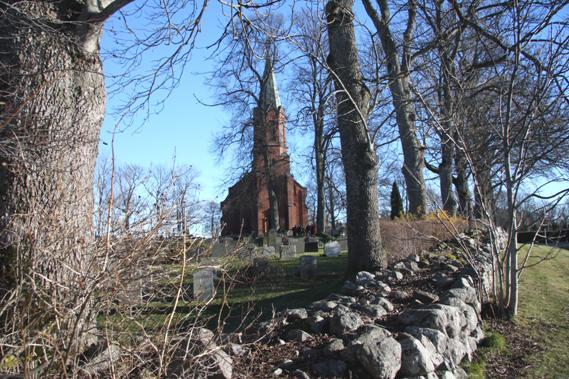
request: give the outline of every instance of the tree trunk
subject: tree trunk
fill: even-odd
[[[419,142],[416,135],[415,118],[409,83],[409,73],[407,68],[402,69],[399,61],[396,43],[389,28],[391,18],[386,0],[377,0],[381,10],[381,18],[368,0],[362,0],[367,13],[376,27],[386,58],[389,85],[404,156],[404,166],[402,170],[404,175],[409,206],[409,213],[419,216],[425,215],[426,209],[426,188],[423,174],[424,166],[424,149]],[[414,21],[410,18],[408,25],[412,29]],[[408,62],[407,58],[403,61]]]
[[[317,233],[325,233],[325,190],[324,186],[325,176],[325,160],[323,138],[323,120],[321,117],[319,120],[315,120],[315,139],[314,144],[315,152],[316,174],[317,203],[316,216],[316,221]]]
[[[453,117],[454,113],[453,91],[451,86],[451,82],[455,75],[454,63],[450,56],[448,49],[449,42],[446,40],[444,46],[439,47],[439,54],[441,57],[441,68],[442,90],[439,101],[442,107],[441,112],[443,116],[442,124],[444,129],[440,132],[441,144],[441,162],[439,175],[441,194],[441,199],[443,204],[443,208],[449,216],[455,216],[457,212],[457,203],[452,190],[453,168],[455,150],[451,138],[455,130]],[[439,10],[437,19],[439,24],[438,30],[442,30]],[[436,4],[440,7],[440,3]]]
[[[18,301],[0,315],[3,333],[20,331],[19,338],[31,338],[37,333],[54,332],[52,342],[63,352],[72,352],[82,345],[85,329],[91,325],[89,292],[94,261],[92,224],[93,178],[99,134],[104,114],[105,89],[97,46],[88,52],[82,49],[86,43],[92,49],[93,37],[97,42],[100,28],[79,28],[68,19],[79,14],[55,2],[26,2],[15,6],[0,5],[0,107],[2,116],[0,123],[0,263],[0,300],[6,292],[19,291]]]
[[[457,202],[452,191],[453,171],[453,161],[454,149],[450,141],[448,139],[441,142],[441,148],[442,156],[441,163],[439,167],[439,178],[441,190],[441,198],[443,205],[443,210],[450,216],[456,216],[457,210]]]
[[[462,152],[458,151],[455,155],[456,178],[453,180],[455,186],[458,197],[459,213],[464,217],[470,217],[472,214],[472,198],[468,184],[467,168],[466,165],[467,163]]]
[[[336,89],[338,121],[341,143],[341,148],[346,180],[348,248],[349,253],[347,275],[353,275],[358,271],[383,266],[385,261],[381,243],[377,183],[377,158],[368,132],[367,123],[369,92],[363,83],[360,69],[353,22],[354,16],[352,12],[353,0],[331,0],[326,6],[330,52],[328,62],[332,70]]]
[[[494,219],[494,197],[491,178],[491,168],[484,158],[479,155],[473,163],[476,167],[475,172],[475,206],[474,213],[477,218],[486,219]]]
[[[327,178],[328,184],[328,212],[330,220],[331,229],[336,232],[337,230],[336,211],[336,206],[335,195],[333,187],[333,184],[331,183],[331,179]]]

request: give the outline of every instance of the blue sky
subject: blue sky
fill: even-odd
[[[143,123],[143,113],[135,116],[134,127],[128,128],[115,136],[115,156],[118,163],[134,163],[144,166],[155,164],[169,165],[175,156],[176,163],[191,165],[200,172],[199,180],[201,187],[200,199],[220,201],[225,197],[226,189],[222,184],[227,175],[226,167],[230,165],[230,156],[222,162],[218,162],[212,150],[212,136],[229,123],[230,114],[221,107],[209,107],[199,103],[196,97],[205,102],[215,102],[214,90],[207,82],[207,72],[213,69],[214,61],[205,59],[212,53],[204,48],[220,35],[223,16],[218,2],[212,2],[206,11],[202,24],[202,30],[197,40],[197,48],[193,51],[190,63],[186,68],[179,85],[165,100],[160,112],[152,115]],[[297,173],[297,179],[303,184],[307,184],[306,170],[299,171],[301,155],[306,154],[311,136],[296,136],[289,133],[289,145],[293,163],[293,173]],[[107,101],[107,113],[101,137],[100,154],[109,156],[111,153],[110,142],[112,138],[111,133],[118,121],[112,111],[119,103],[121,96],[108,96]],[[106,29],[101,42],[103,52],[113,50],[115,35],[110,30],[121,30],[125,28],[116,14],[106,25]],[[128,18],[130,27],[143,28],[153,21],[142,17]],[[114,60],[104,59],[105,73],[111,75],[121,70]],[[277,81],[282,95],[283,105],[287,109],[285,76],[277,74]],[[155,56],[147,54],[140,68],[148,68]],[[293,110],[288,106],[289,113]]]
[[[144,166],[155,164],[170,165],[174,157],[177,164],[188,164],[196,168],[200,173],[199,181],[201,186],[200,200],[222,200],[225,194],[220,185],[225,175],[226,162],[218,162],[212,150],[213,135],[221,130],[222,126],[228,123],[230,115],[221,107],[210,107],[200,104],[196,97],[207,103],[214,101],[213,89],[207,85],[205,73],[212,69],[214,62],[206,60],[209,53],[204,47],[218,36],[220,30],[216,6],[206,11],[203,30],[198,39],[198,48],[194,50],[190,64],[186,69],[179,85],[166,99],[162,110],[144,121],[144,113],[134,116],[134,126],[118,133],[115,138],[115,156],[117,163],[134,163]],[[121,100],[121,95],[107,97],[107,112],[101,136],[100,154],[110,156],[112,133],[118,118],[112,113]],[[112,50],[115,36],[109,32],[110,28],[123,28],[117,16],[108,22],[101,42],[102,50]],[[104,64],[105,73],[109,75],[120,72],[121,68],[111,59],[105,59]],[[141,67],[147,66],[155,57],[147,53]],[[133,19],[130,26],[140,27],[143,19]]]

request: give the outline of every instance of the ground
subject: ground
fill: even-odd
[[[556,249],[553,258],[525,270],[521,275],[520,304],[519,315],[514,322],[487,319],[486,323],[487,335],[495,334],[505,336],[506,344],[502,351],[480,349],[478,355],[479,361],[471,365],[473,378],[475,373],[491,378],[569,378],[569,351],[567,343],[569,337],[569,250]],[[203,314],[217,315],[223,309],[226,330],[230,330],[239,325],[247,311],[253,309],[255,313],[263,312],[262,318],[268,317],[275,310],[305,306],[313,301],[325,298],[328,294],[339,291],[343,282],[343,274],[348,258],[344,251],[338,258],[331,258],[318,254],[319,275],[314,280],[301,280],[296,273],[299,260],[281,261],[273,260],[269,271],[252,282],[243,277],[233,277],[234,287],[228,293],[228,298],[222,299],[219,295],[207,308]],[[236,362],[236,371],[247,372],[254,377],[261,377],[270,372],[277,362],[294,357],[304,347],[293,343],[289,343],[276,349],[271,349],[262,344],[253,348],[246,360]],[[164,325],[172,309],[171,303],[155,303],[153,308],[142,317],[146,326]],[[181,300],[176,311],[176,318],[188,317],[195,304]],[[531,265],[553,250],[549,247],[537,246],[528,261]],[[426,287],[429,282],[415,277],[412,281],[400,283],[409,289]],[[225,302],[231,304],[231,314],[227,313]],[[191,285],[191,273],[185,281],[185,285]],[[217,323],[221,318],[214,317],[210,322]],[[231,276],[243,267],[236,267]],[[326,341],[313,341],[320,344]],[[249,372],[254,366],[255,372]],[[215,329],[213,324],[207,326]]]
[[[507,344],[503,353],[492,355],[486,363],[486,378],[522,378],[569,378],[569,250],[555,249],[553,258],[523,270],[521,280],[519,316],[512,322],[488,321],[488,329],[501,334],[506,338]],[[533,250],[529,260],[530,265],[552,252],[552,248],[539,245]]]

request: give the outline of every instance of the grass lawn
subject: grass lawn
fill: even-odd
[[[313,280],[301,280],[297,274],[300,258],[283,261],[276,260],[271,263],[276,269],[275,274],[251,283],[238,283],[227,295],[227,302],[231,308],[231,314],[228,320],[228,328],[231,329],[236,322],[241,320],[242,313],[254,305],[254,313],[263,312],[263,318],[270,316],[273,309],[277,311],[299,307],[303,307],[314,301],[322,299],[334,292],[339,292],[342,286],[347,260],[347,254],[343,253],[338,257],[327,257],[320,254],[312,254],[317,256],[318,275]],[[215,305],[210,310],[215,313],[219,312],[220,300],[216,298]]]
[[[529,267],[522,272],[521,282],[519,316],[516,321],[518,326],[536,340],[544,350],[528,358],[531,368],[527,374],[527,378],[569,378],[569,250],[555,249],[555,255],[553,259],[542,262],[533,267]],[[551,247],[537,246],[532,252],[529,263],[535,263],[542,257],[553,251]]]
[[[277,311],[299,307],[303,307],[314,301],[322,299],[334,292],[339,292],[344,281],[344,274],[347,263],[347,253],[343,252],[339,257],[326,257],[321,252],[304,254],[317,256],[317,276],[310,280],[301,280],[297,272],[299,265],[300,257],[290,260],[280,261],[276,259],[269,261],[272,269],[269,275],[249,282],[240,280],[235,281],[231,289],[225,292],[222,280],[217,282],[217,297],[211,301],[208,307],[200,312],[200,318],[212,318],[207,327],[216,328],[219,314],[225,321],[225,329],[229,331],[233,330],[243,321],[244,315],[251,311],[251,316],[262,314],[261,319],[269,318],[273,310]],[[138,330],[140,324],[150,331],[156,331],[163,327],[173,309],[173,300],[163,300],[150,302],[135,316],[129,320],[125,320],[128,329]],[[174,321],[192,323],[195,319],[195,308],[199,304],[180,299],[176,308]],[[188,267],[187,274],[184,279],[184,285],[191,294],[192,277],[195,267]],[[243,262],[236,261],[231,264],[229,277],[233,276],[238,269],[242,268]],[[110,319],[115,323],[119,323],[118,316],[111,315]],[[170,272],[179,274],[179,267],[171,267]],[[174,278],[171,283],[180,281]],[[135,319],[137,324],[132,324]]]

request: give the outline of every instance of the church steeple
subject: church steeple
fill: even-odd
[[[286,118],[277,88],[272,56],[268,53],[265,59],[265,69],[261,80],[258,106],[254,110],[254,145],[253,149],[254,165],[257,171],[262,171],[265,166],[265,161],[275,165],[273,168],[282,174],[290,172],[290,165],[288,155],[288,149],[286,139]]]
[[[273,106],[275,110],[278,110],[281,105],[281,103],[276,83],[275,73],[274,73],[272,57],[268,54],[267,54],[263,76],[261,85],[260,98],[260,103],[263,110],[267,110],[271,106]]]

